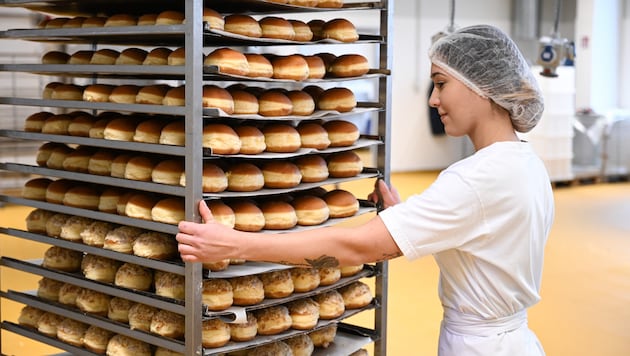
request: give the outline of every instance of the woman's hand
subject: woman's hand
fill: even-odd
[[[381,204],[383,209],[385,209],[401,202],[401,199],[398,192],[396,188],[392,186],[390,189],[383,179],[378,179],[375,183],[374,191],[368,195],[368,200],[369,200],[377,204]]]

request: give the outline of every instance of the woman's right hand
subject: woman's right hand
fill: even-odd
[[[375,181],[374,191],[368,195],[368,200],[381,205],[383,209],[385,209],[401,202],[401,199],[397,190],[395,187],[389,187],[386,182],[382,179],[377,179],[376,183]]]

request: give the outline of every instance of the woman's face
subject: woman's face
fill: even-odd
[[[483,98],[469,88],[456,78],[451,76],[446,72],[436,65],[432,65],[431,70],[431,77],[434,84],[434,88],[429,99],[429,105],[437,109],[446,132],[450,136],[457,137],[466,135],[470,136],[473,135],[478,126],[479,122],[486,116],[490,107],[490,100]]]

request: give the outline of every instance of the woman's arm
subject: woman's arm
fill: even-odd
[[[179,244],[179,251],[184,262],[211,262],[229,258],[234,259],[279,263],[297,266],[320,267],[326,266],[353,265],[381,261],[399,256],[401,252],[381,220],[378,216],[357,227],[326,227],[296,232],[272,234],[249,233],[232,229],[215,222],[206,204],[202,200],[199,207],[204,224],[183,221],[179,223],[179,232],[176,237]]]

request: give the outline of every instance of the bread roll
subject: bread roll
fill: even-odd
[[[64,284],[65,283],[50,278],[42,277],[38,282],[38,287],[36,292],[38,297],[48,300],[53,301],[59,301],[59,293]]]
[[[258,21],[262,31],[262,37],[267,38],[279,39],[288,40],[293,40],[295,37],[295,31],[291,23],[287,20],[283,18],[275,16],[265,16]]]
[[[83,243],[90,246],[103,247],[106,235],[115,228],[115,225],[111,223],[102,221],[94,221],[85,229],[80,233],[81,238]]]
[[[227,114],[230,115],[234,113],[234,102],[232,97],[229,92],[225,89],[214,85],[209,84],[203,86],[203,107],[210,108],[216,108],[220,109]]]
[[[264,55],[260,54],[246,53],[245,56],[248,62],[249,71],[247,76],[252,77],[273,78],[273,67],[271,63]]]
[[[46,220],[46,234],[51,237],[59,237],[62,227],[65,223],[70,217],[70,215],[62,213],[56,213]]]
[[[321,79],[325,77],[327,73],[327,69],[325,64],[321,57],[314,55],[303,56],[306,61],[309,69],[309,74],[308,79]]]
[[[208,7],[204,7],[203,10],[202,20],[209,25],[210,29],[224,30],[225,21],[222,15],[218,12]]]
[[[231,74],[243,76],[247,76],[249,73],[249,64],[246,56],[240,52],[230,48],[225,47],[223,48],[219,48],[214,50],[205,57],[204,62],[204,66],[217,66],[220,72],[226,74]]]
[[[266,188],[292,188],[300,184],[302,177],[300,170],[293,162],[273,160],[264,163],[261,169],[264,177],[264,184]]]
[[[70,58],[70,54],[60,51],[50,51],[45,53],[42,57],[42,64],[66,64]]]
[[[64,195],[63,202],[64,205],[74,207],[85,209],[93,210],[97,210],[98,208],[100,196],[100,191],[92,186],[90,185],[80,185],[68,189]]]
[[[155,165],[155,160],[151,157],[138,155],[130,158],[127,162],[124,173],[124,178],[132,180],[143,181],[150,181],[153,169]]]
[[[81,232],[89,226],[92,222],[94,221],[90,218],[79,216],[71,216],[64,224],[61,229],[59,237],[65,240],[77,242],[82,242],[81,236]]]
[[[291,100],[292,104],[292,115],[301,116],[306,116],[310,115],[314,112],[315,108],[315,103],[313,98],[307,93],[303,91],[299,90],[293,90],[286,93],[287,97]]]
[[[342,113],[351,111],[355,108],[357,104],[356,99],[353,92],[346,88],[340,87],[336,87],[325,90],[320,96],[317,105],[319,109],[324,110],[328,110],[337,111]]]
[[[177,254],[177,243],[173,236],[160,232],[150,231],[142,233],[135,238],[132,243],[132,251],[135,256],[161,260],[169,260],[175,258]]]
[[[359,203],[355,196],[348,191],[341,189],[332,190],[325,194],[324,199],[328,205],[330,212],[330,218],[339,218],[353,216],[358,212],[359,208]]]
[[[88,50],[80,50],[73,53],[68,60],[67,64],[76,65],[90,64],[93,54],[94,56],[94,51]]]
[[[185,322],[184,315],[165,310],[159,310],[152,318],[150,326],[150,332],[165,337],[175,339],[183,339],[185,331]]]
[[[185,276],[173,273],[156,270],[154,274],[154,279],[155,293],[160,296],[176,299],[183,300],[185,299]]]
[[[360,281],[355,281],[348,285],[341,287],[339,291],[344,301],[345,309],[355,309],[362,308],[370,304],[373,298],[371,291],[368,285]]]
[[[168,11],[163,11],[159,13],[156,19],[156,25],[178,25],[183,23],[185,19],[184,13],[179,11],[167,10]]]
[[[151,181],[155,183],[165,184],[172,185],[180,185],[180,178],[184,172],[184,162],[180,159],[167,159],[162,161],[161,161],[154,166],[151,173]]]
[[[48,186],[54,181],[51,178],[41,177],[39,178],[33,178],[29,180],[25,183],[21,193],[22,198],[27,199],[43,201],[47,200],[46,199],[46,194]]]
[[[56,337],[61,341],[74,346],[79,347],[83,347],[83,340],[84,335],[88,328],[88,324],[69,318],[65,318],[57,327],[57,333]]]
[[[88,350],[95,353],[100,354],[105,354],[109,340],[116,334],[111,331],[92,325],[86,331],[83,338],[83,346]]]
[[[121,51],[118,57],[115,62],[116,65],[142,65],[148,54],[146,50],[138,48],[133,47],[131,48],[127,48]]]
[[[136,96],[135,102],[138,104],[145,104],[162,105],[164,97],[170,88],[168,85],[160,84],[150,85],[142,87],[138,92]]]
[[[38,112],[30,115],[25,119],[24,127],[24,131],[29,132],[41,132],[43,126],[46,120],[50,117],[54,115],[53,113],[47,111]]]
[[[81,112],[76,115],[72,116],[72,120],[68,126],[67,130],[69,135],[83,137],[89,137],[89,131],[94,123],[95,119],[92,115],[88,113]]]
[[[287,269],[283,270],[280,270],[263,273],[259,275],[259,277],[263,283],[266,298],[282,298],[290,296],[294,291],[294,287],[293,282],[290,271]]]
[[[129,14],[115,14],[110,16],[109,16],[107,20],[103,26],[106,27],[130,26],[137,26],[137,18]]]
[[[313,300],[318,303],[319,307],[319,316],[321,319],[328,320],[337,318],[341,316],[345,311],[345,306],[343,298],[337,290],[333,289],[323,293],[313,296]]]
[[[260,208],[254,203],[250,201],[235,201],[227,203],[234,212],[235,218],[235,223],[234,228],[237,230],[254,232],[262,230],[265,225],[265,218]]]
[[[202,295],[201,295],[203,304],[211,311],[219,311],[224,310],[232,306],[233,302],[233,293],[232,284],[228,281],[224,279],[204,279],[202,283]]]
[[[29,305],[25,305],[20,311],[17,321],[19,325],[35,329],[37,328],[37,324],[39,320],[45,313],[45,311],[41,309]]]
[[[297,222],[299,225],[306,226],[318,225],[328,220],[330,212],[327,204],[323,199],[312,195],[299,195],[291,202],[294,208],[297,216]]]
[[[129,117],[125,116],[121,116],[116,118],[111,119],[107,124],[104,130],[104,138],[109,140],[126,141],[132,141],[136,130],[137,122],[133,119]]]
[[[266,148],[265,137],[261,130],[256,127],[252,125],[239,125],[234,128],[241,142],[240,154],[258,154],[263,152]]]
[[[154,13],[149,13],[147,14],[143,14],[139,16],[137,22],[137,26],[152,26],[156,24],[156,21],[158,14]]]
[[[272,90],[265,91],[258,96],[259,109],[258,113],[263,116],[283,116],[290,115],[293,110],[293,105],[291,100],[281,90]]]
[[[92,174],[109,176],[111,173],[111,167],[114,160],[117,154],[116,152],[108,149],[101,149],[91,155],[88,161],[88,173]]]
[[[150,324],[153,317],[158,311],[159,309],[145,304],[139,303],[135,303],[129,310],[129,325],[132,330],[150,331]]]
[[[125,263],[118,268],[115,276],[114,283],[117,286],[132,289],[144,291],[150,290],[153,284],[153,274],[152,269],[132,263]]]
[[[103,27],[107,20],[107,18],[102,16],[92,16],[94,17],[89,17],[84,20],[81,27],[86,28]]]
[[[95,51],[92,56],[90,60],[90,64],[101,65],[113,65],[116,61],[120,54],[120,52],[116,50],[104,48],[105,49],[100,49]]]
[[[62,114],[53,115],[48,117],[44,122],[41,128],[41,132],[46,134],[50,134],[67,135],[69,126],[72,121],[72,117],[68,115]]]
[[[183,146],[185,143],[185,125],[184,121],[180,120],[175,120],[165,125],[162,129],[160,135],[159,142],[160,144],[171,145]]]
[[[283,305],[277,305],[254,311],[254,313],[257,319],[258,331],[258,335],[275,335],[285,331],[291,328],[292,320],[287,307]]]
[[[116,251],[122,253],[129,254],[133,253],[133,243],[138,236],[144,231],[137,227],[124,225],[115,228],[115,229],[108,231],[104,239],[103,244],[104,249]]]
[[[246,162],[233,163],[227,170],[226,173],[228,181],[228,185],[227,190],[241,192],[249,192],[262,189],[265,183],[262,171],[254,164]]]
[[[137,124],[133,138],[133,142],[155,143],[155,144],[159,143],[159,139],[161,134],[162,129],[170,122],[166,120],[161,118],[150,118],[152,119],[147,119],[140,122]]]
[[[60,323],[65,319],[65,317],[55,314],[51,312],[46,312],[38,319],[37,330],[38,332],[50,337],[55,338],[57,337],[57,328]]]
[[[237,133],[229,126],[225,124],[212,123],[204,125],[203,132],[203,140],[202,145],[206,148],[211,148],[213,154],[222,154],[227,155],[239,153],[241,146],[241,142]]]
[[[120,261],[109,258],[90,254],[84,255],[81,265],[81,271],[85,278],[105,283],[114,283],[116,272],[122,264]]]
[[[159,47],[149,51],[142,65],[168,65],[168,58],[172,51],[171,49],[163,47]]]
[[[301,42],[305,42],[309,41],[313,38],[313,34],[310,28],[305,22],[300,20],[292,19],[288,20],[292,27],[295,34],[293,40]]]
[[[317,269],[320,275],[320,286],[326,286],[331,285],[339,281],[341,277],[340,271],[339,267],[322,267]]]
[[[111,118],[96,118],[92,126],[89,130],[88,135],[90,138],[94,138],[103,139],[104,137],[104,132],[105,128],[109,122]]]
[[[336,58],[328,69],[328,72],[334,76],[343,78],[348,77],[355,77],[363,75],[368,73],[370,68],[368,62],[367,58],[359,54],[346,54],[340,56]]]
[[[183,198],[179,197],[168,197],[160,200],[155,204],[151,210],[151,216],[153,221],[161,222],[168,224],[177,224],[181,221],[185,219],[185,202]]]
[[[302,148],[310,148],[319,150],[323,150],[327,148],[331,145],[329,134],[325,128],[321,124],[314,122],[310,122],[306,121],[308,122],[303,122],[298,125],[297,129],[300,136]]]
[[[46,192],[46,201],[50,203],[61,204],[63,203],[65,194],[71,187],[75,185],[75,182],[67,179],[57,179],[57,180],[50,182],[47,187]]]
[[[145,193],[138,193],[132,195],[127,202],[125,206],[125,215],[129,217],[142,219],[147,220],[152,220],[152,209],[155,205],[158,202],[159,198]]]
[[[128,104],[132,104],[136,103],[136,98],[141,88],[140,86],[134,85],[120,85],[113,88],[109,96],[109,101],[113,103]]]
[[[109,339],[107,346],[106,353],[107,355],[128,356],[152,356],[151,344],[120,334],[117,334]]]
[[[332,147],[341,147],[350,146],[354,144],[360,136],[359,128],[353,123],[349,121],[341,120],[332,120],[323,124],[324,129],[327,131]]]
[[[224,30],[228,32],[244,36],[258,38],[262,37],[262,29],[260,25],[257,20],[252,17],[248,15],[242,14],[232,14],[224,17]]]
[[[290,269],[290,270],[295,292],[307,292],[311,291],[315,289],[319,286],[320,282],[319,272],[313,268],[305,268],[298,267]]]
[[[116,209],[116,213],[119,215],[125,216],[126,212],[127,203],[128,203],[131,197],[137,193],[136,191],[130,190],[132,191],[127,191],[122,194],[119,198],[117,202]]]
[[[223,346],[230,341],[230,325],[224,322],[218,318],[206,320],[202,321],[202,338],[201,342],[203,347],[208,348],[214,348]]]
[[[328,39],[332,39],[347,43],[356,41],[360,38],[353,23],[348,20],[344,18],[338,18],[327,21],[322,28],[322,37]]]
[[[234,102],[234,114],[254,115],[258,113],[259,109],[259,105],[258,100],[256,96],[244,90],[237,89],[229,90]]]
[[[295,55],[280,56],[274,57],[271,61],[274,71],[273,78],[278,79],[285,79],[301,81],[309,78],[309,67],[307,62],[303,55],[293,54]]]
[[[313,331],[308,334],[312,341],[315,347],[319,347],[326,348],[332,343],[333,343],[336,336],[337,330],[337,324],[333,323],[325,327]]]
[[[229,227],[234,229],[235,223],[235,214],[233,210],[226,204],[220,200],[216,199],[206,201],[206,203],[211,212],[215,221],[221,224]]]
[[[314,351],[314,347],[313,343],[311,339],[308,335],[304,334],[300,334],[283,340],[283,342],[287,344],[291,350],[294,356],[307,356],[312,355]]]
[[[186,56],[185,48],[183,47],[179,47],[170,53],[167,59],[167,64],[171,66],[181,66],[185,65],[186,61],[185,54]]]
[[[297,151],[301,146],[301,138],[297,129],[289,124],[279,123],[274,123],[263,126],[262,131],[265,137],[266,149],[269,152],[288,153]]]
[[[245,276],[241,276],[228,279],[232,286],[233,296],[233,304],[240,306],[246,306],[258,304],[264,300],[264,287],[260,278],[255,275],[249,275]]]
[[[298,330],[308,330],[312,329],[317,325],[319,318],[319,304],[314,301],[310,298],[303,298],[298,300],[290,301],[287,305],[292,322],[291,328]]]
[[[109,301],[108,315],[107,315],[109,319],[123,323],[128,323],[129,319],[129,309],[136,303],[127,299],[119,297],[114,297]]]
[[[297,224],[297,218],[295,210],[292,205],[284,201],[278,200],[269,200],[260,204],[260,208],[263,213],[265,221],[264,229],[279,230],[289,229],[293,227]]]
[[[204,161],[202,175],[202,188],[203,192],[208,193],[216,193],[221,192],[226,190],[228,186],[228,179],[226,173],[217,165],[207,161]]]
[[[45,167],[50,156],[54,150],[60,147],[65,148],[66,152],[70,152],[72,150],[64,144],[53,142],[46,142],[39,147],[37,151],[36,158],[36,162],[38,166],[43,166]]]
[[[26,223],[27,231],[34,233],[41,234],[46,234],[46,223],[50,218],[56,214],[55,212],[45,210],[37,208],[33,210],[27,215],[26,219]]]
[[[82,311],[87,313],[94,314],[102,316],[106,316],[108,312],[109,306],[109,302],[112,297],[106,294],[97,291],[84,288],[78,294],[75,302],[78,308]]]
[[[327,159],[329,174],[331,177],[338,178],[355,177],[363,170],[363,164],[360,156],[353,151],[346,151],[344,152],[339,152],[331,154]]]
[[[51,95],[51,99],[56,100],[75,100],[79,101],[82,100],[83,94],[83,87],[78,85],[72,84],[62,84],[55,87]]]
[[[164,97],[162,104],[168,106],[185,106],[185,87],[183,84],[182,86],[174,87],[168,90]]]

